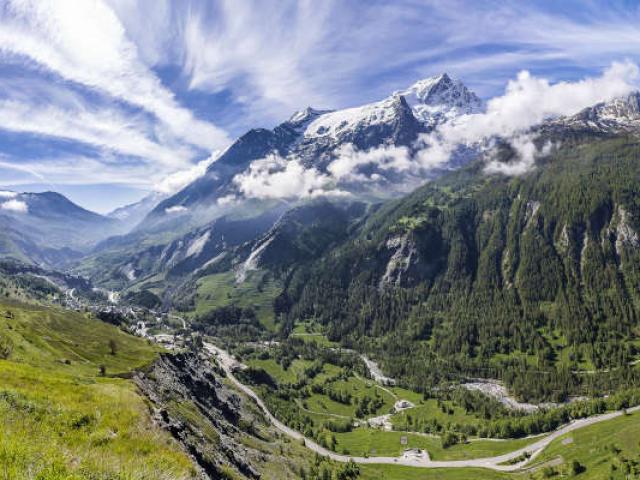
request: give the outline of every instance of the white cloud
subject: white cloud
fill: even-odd
[[[301,108],[301,101],[307,104],[325,104],[330,100],[314,85],[318,79],[308,73],[308,64],[311,59],[326,60],[317,52],[328,46],[331,21],[330,15],[336,3],[331,0],[320,2],[301,1],[263,2],[220,0],[211,11],[193,6],[186,15],[183,35],[185,60],[183,69],[190,79],[190,88],[215,92],[228,88],[234,90],[236,101],[251,106],[251,110],[278,112],[279,118]]]
[[[368,175],[360,171],[361,167],[371,166],[381,170],[395,170],[400,172],[413,169],[416,165],[412,162],[410,153],[408,147],[386,145],[379,148],[371,149],[367,151],[359,150],[351,144],[347,144],[340,148],[336,153],[337,158],[330,163],[327,168],[328,172],[338,181],[360,181],[377,180],[370,174]]]
[[[111,96],[142,108],[154,114],[173,134],[188,143],[209,149],[220,147],[229,141],[226,133],[212,124],[196,119],[190,111],[180,106],[171,91],[165,88],[153,72],[139,58],[136,46],[127,36],[126,30],[112,9],[101,0],[8,0],[0,14],[0,52],[24,56],[69,80],[106,93]]]
[[[238,190],[244,197],[261,199],[274,198],[288,199],[297,198],[308,198],[328,194],[341,194],[345,192],[335,191],[332,178],[314,168],[305,168],[297,159],[286,159],[274,154],[265,158],[252,162],[247,171],[235,176],[233,180]]]
[[[193,152],[190,148],[183,146],[166,146],[150,139],[147,132],[143,131],[144,121],[139,121],[133,116],[125,117],[124,113],[113,109],[104,109],[91,110],[79,104],[76,109],[65,109],[54,105],[38,104],[29,104],[7,99],[0,101],[0,128],[11,131],[36,134],[71,140],[114,151],[121,154],[140,157],[148,161],[155,161],[171,168],[186,165]]]
[[[176,36],[180,35],[181,23],[178,19],[175,10],[176,6],[186,5],[186,1],[176,2],[169,0],[106,0],[107,4],[111,6],[124,26],[128,37],[135,43],[139,57],[146,65],[165,65],[177,60],[180,52],[175,43]]]
[[[435,132],[423,137],[426,147],[419,154],[420,162],[426,167],[433,167],[445,163],[456,148],[460,145],[472,146],[492,137],[500,137],[509,141],[522,158],[523,164],[518,166],[500,167],[492,164],[490,171],[521,172],[524,167],[531,168],[536,154],[532,136],[524,135],[530,128],[546,119],[574,114],[589,106],[625,95],[637,88],[639,76],[638,66],[628,61],[621,63],[613,63],[601,76],[588,78],[575,82],[560,82],[552,84],[547,80],[533,76],[527,71],[520,72],[515,80],[509,81],[504,94],[488,101],[486,113],[462,116],[452,122],[443,125]]]
[[[388,145],[368,150],[359,150],[351,144],[345,144],[335,152],[335,159],[328,164],[325,174],[314,167],[305,167],[299,158],[293,157],[284,158],[274,153],[251,163],[247,170],[235,176],[233,181],[240,196],[228,195],[217,200],[220,206],[230,205],[242,198],[268,198],[291,199],[310,198],[320,196],[349,196],[348,188],[357,184],[376,189],[384,182],[387,194],[406,190],[416,186],[416,176],[419,172],[420,165],[413,161],[408,148]],[[404,181],[397,184],[385,180],[385,174],[393,172],[404,175]]]
[[[169,207],[165,209],[165,213],[169,214],[173,214],[182,213],[188,211],[187,207],[180,205],[176,205],[178,206]]]
[[[23,201],[15,199],[11,199],[0,204],[0,209],[18,213],[23,213],[23,214],[28,212],[28,205]]]
[[[170,194],[176,193],[206,173],[207,169],[222,153],[221,151],[216,151],[207,158],[199,162],[190,168],[173,173],[163,179],[155,185],[154,190],[161,193]]]
[[[229,194],[222,197],[218,198],[217,203],[218,206],[224,207],[232,205],[240,200],[235,194]]]
[[[536,136],[527,133],[514,136],[509,139],[509,143],[516,153],[515,161],[503,162],[496,159],[490,156],[485,169],[485,173],[499,173],[509,176],[518,176],[526,173],[533,169],[537,158],[548,155],[556,146],[549,141],[539,150],[534,141]]]
[[[512,75],[524,67],[547,72],[556,80],[561,76],[582,74],[599,70],[613,60],[636,57],[640,51],[640,10],[634,7],[617,5],[613,2],[562,2],[568,8],[558,9],[553,2],[474,2],[462,0],[453,0],[445,2],[430,2],[425,7],[430,13],[416,22],[416,27],[431,31],[434,40],[416,43],[420,48],[410,48],[395,57],[391,66],[400,70],[408,64],[418,65],[416,69],[420,75],[443,71],[467,78],[473,87],[482,94],[494,94],[503,84],[505,77]]]
[[[19,177],[9,180],[5,180],[5,185],[18,185],[34,183],[35,178],[39,184],[49,185],[51,190],[55,190],[55,184],[74,185],[108,184],[134,185],[140,188],[149,188],[158,174],[157,169],[143,163],[122,165],[118,159],[102,158],[98,159],[84,156],[74,156],[72,157],[40,158],[36,160],[26,160],[12,158],[0,160],[0,170],[7,171],[13,171],[18,173]]]
[[[560,82],[552,84],[546,79],[534,77],[527,71],[520,72],[515,80],[509,81],[504,95],[489,100],[486,114],[468,117],[462,126],[451,126],[455,136],[476,138],[492,135],[507,136],[516,131],[522,131],[542,121],[546,118],[574,114],[586,107],[627,94],[637,87],[639,72],[638,66],[628,61],[623,63],[613,63],[601,76],[589,78],[575,82]]]
[[[14,198],[18,195],[16,192],[10,191],[4,191],[0,190],[0,198]]]

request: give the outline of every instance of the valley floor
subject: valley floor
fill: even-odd
[[[198,468],[171,435],[152,421],[149,405],[128,377],[135,371],[146,370],[161,349],[148,340],[133,337],[112,326],[89,318],[86,314],[18,304],[0,304],[0,334],[6,359],[0,361],[0,478],[50,480],[95,478],[160,479],[185,479],[198,477]],[[579,479],[632,478],[640,469],[640,414],[637,407],[577,420],[543,436],[504,440],[474,438],[443,448],[441,435],[366,427],[334,435],[338,445],[330,448],[280,421],[261,391],[237,378],[244,367],[233,355],[209,342],[203,344],[226,373],[225,384],[238,391],[256,413],[258,429],[269,424],[265,439],[244,434],[242,440],[270,459],[260,464],[262,478],[292,478],[291,473],[308,469],[320,456],[330,460],[331,468],[356,461],[362,480],[461,479],[526,479],[549,478],[579,467]],[[409,405],[391,418],[389,428],[399,428],[409,418],[439,418],[444,422],[472,422],[475,418],[447,401],[440,403],[394,385],[382,386],[355,373],[336,381],[345,389],[351,388],[355,400],[349,405],[332,401],[325,394],[308,397],[293,404],[317,418],[352,419],[355,406],[366,395],[381,402],[366,417],[384,416],[399,400],[407,400]],[[284,377],[295,384],[297,375],[314,364],[298,359],[286,370],[272,359],[251,358],[248,364],[261,366],[278,379]],[[342,375],[343,369],[324,363],[316,380]],[[359,424],[368,421],[357,414]]]
[[[205,348],[215,356],[231,381],[240,390],[255,401],[275,427],[291,438],[300,441],[304,441],[306,447],[317,454],[339,462],[347,462],[352,461],[362,465],[390,465],[394,467],[410,467],[414,469],[467,469],[471,468],[492,470],[496,472],[519,472],[529,465],[551,445],[557,448],[554,442],[561,438],[565,438],[573,432],[592,426],[596,427],[601,423],[616,419],[626,420],[632,417],[637,423],[640,416],[634,413],[640,411],[640,407],[636,407],[623,411],[618,411],[576,420],[533,442],[523,447],[504,454],[492,457],[457,460],[432,460],[426,450],[406,450],[400,457],[371,456],[363,457],[338,454],[322,446],[293,429],[285,425],[273,416],[261,398],[249,387],[240,382],[234,375],[234,370],[242,367],[228,352],[210,343],[204,343]],[[495,478],[484,473],[477,478]],[[460,476],[451,478],[472,478]]]

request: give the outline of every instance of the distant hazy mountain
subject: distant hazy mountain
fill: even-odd
[[[23,193],[4,191],[0,193],[0,225],[4,227],[0,232],[0,256],[13,258],[31,263],[53,266],[62,264],[80,256],[80,252],[86,252],[98,241],[111,235],[123,232],[124,226],[118,221],[84,209],[60,194],[55,192],[33,193]]]
[[[131,230],[143,220],[150,211],[154,208],[163,200],[168,197],[167,195],[159,192],[152,192],[137,202],[117,208],[106,215],[109,218],[118,220],[126,230]]]

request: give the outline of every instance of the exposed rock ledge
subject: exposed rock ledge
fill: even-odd
[[[246,420],[252,417],[242,410],[240,398],[218,379],[215,368],[207,357],[194,353],[182,353],[180,354],[162,354],[149,371],[137,374],[134,379],[137,385],[152,403],[154,419],[174,437],[194,459],[199,468],[201,479],[227,478],[222,472],[229,469],[235,470],[250,478],[260,478],[260,475],[252,465],[251,459],[260,456],[259,452],[249,449],[238,442],[233,438],[240,436],[239,421],[241,417]]]

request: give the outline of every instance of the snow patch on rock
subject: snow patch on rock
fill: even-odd
[[[362,125],[375,125],[389,123],[393,121],[395,117],[395,108],[396,100],[393,96],[382,101],[358,107],[336,111],[322,115],[318,118],[309,124],[304,133],[305,138],[315,138],[328,137],[334,140],[338,140],[343,132],[355,130]]]
[[[464,114],[480,113],[484,110],[484,103],[459,80],[452,79],[446,73],[441,75],[421,80],[405,90],[394,93],[398,95],[402,95],[412,109],[416,118],[431,126]]]
[[[130,263],[129,263],[122,268],[122,272],[130,282],[136,280],[136,273],[134,268],[132,264]]]

